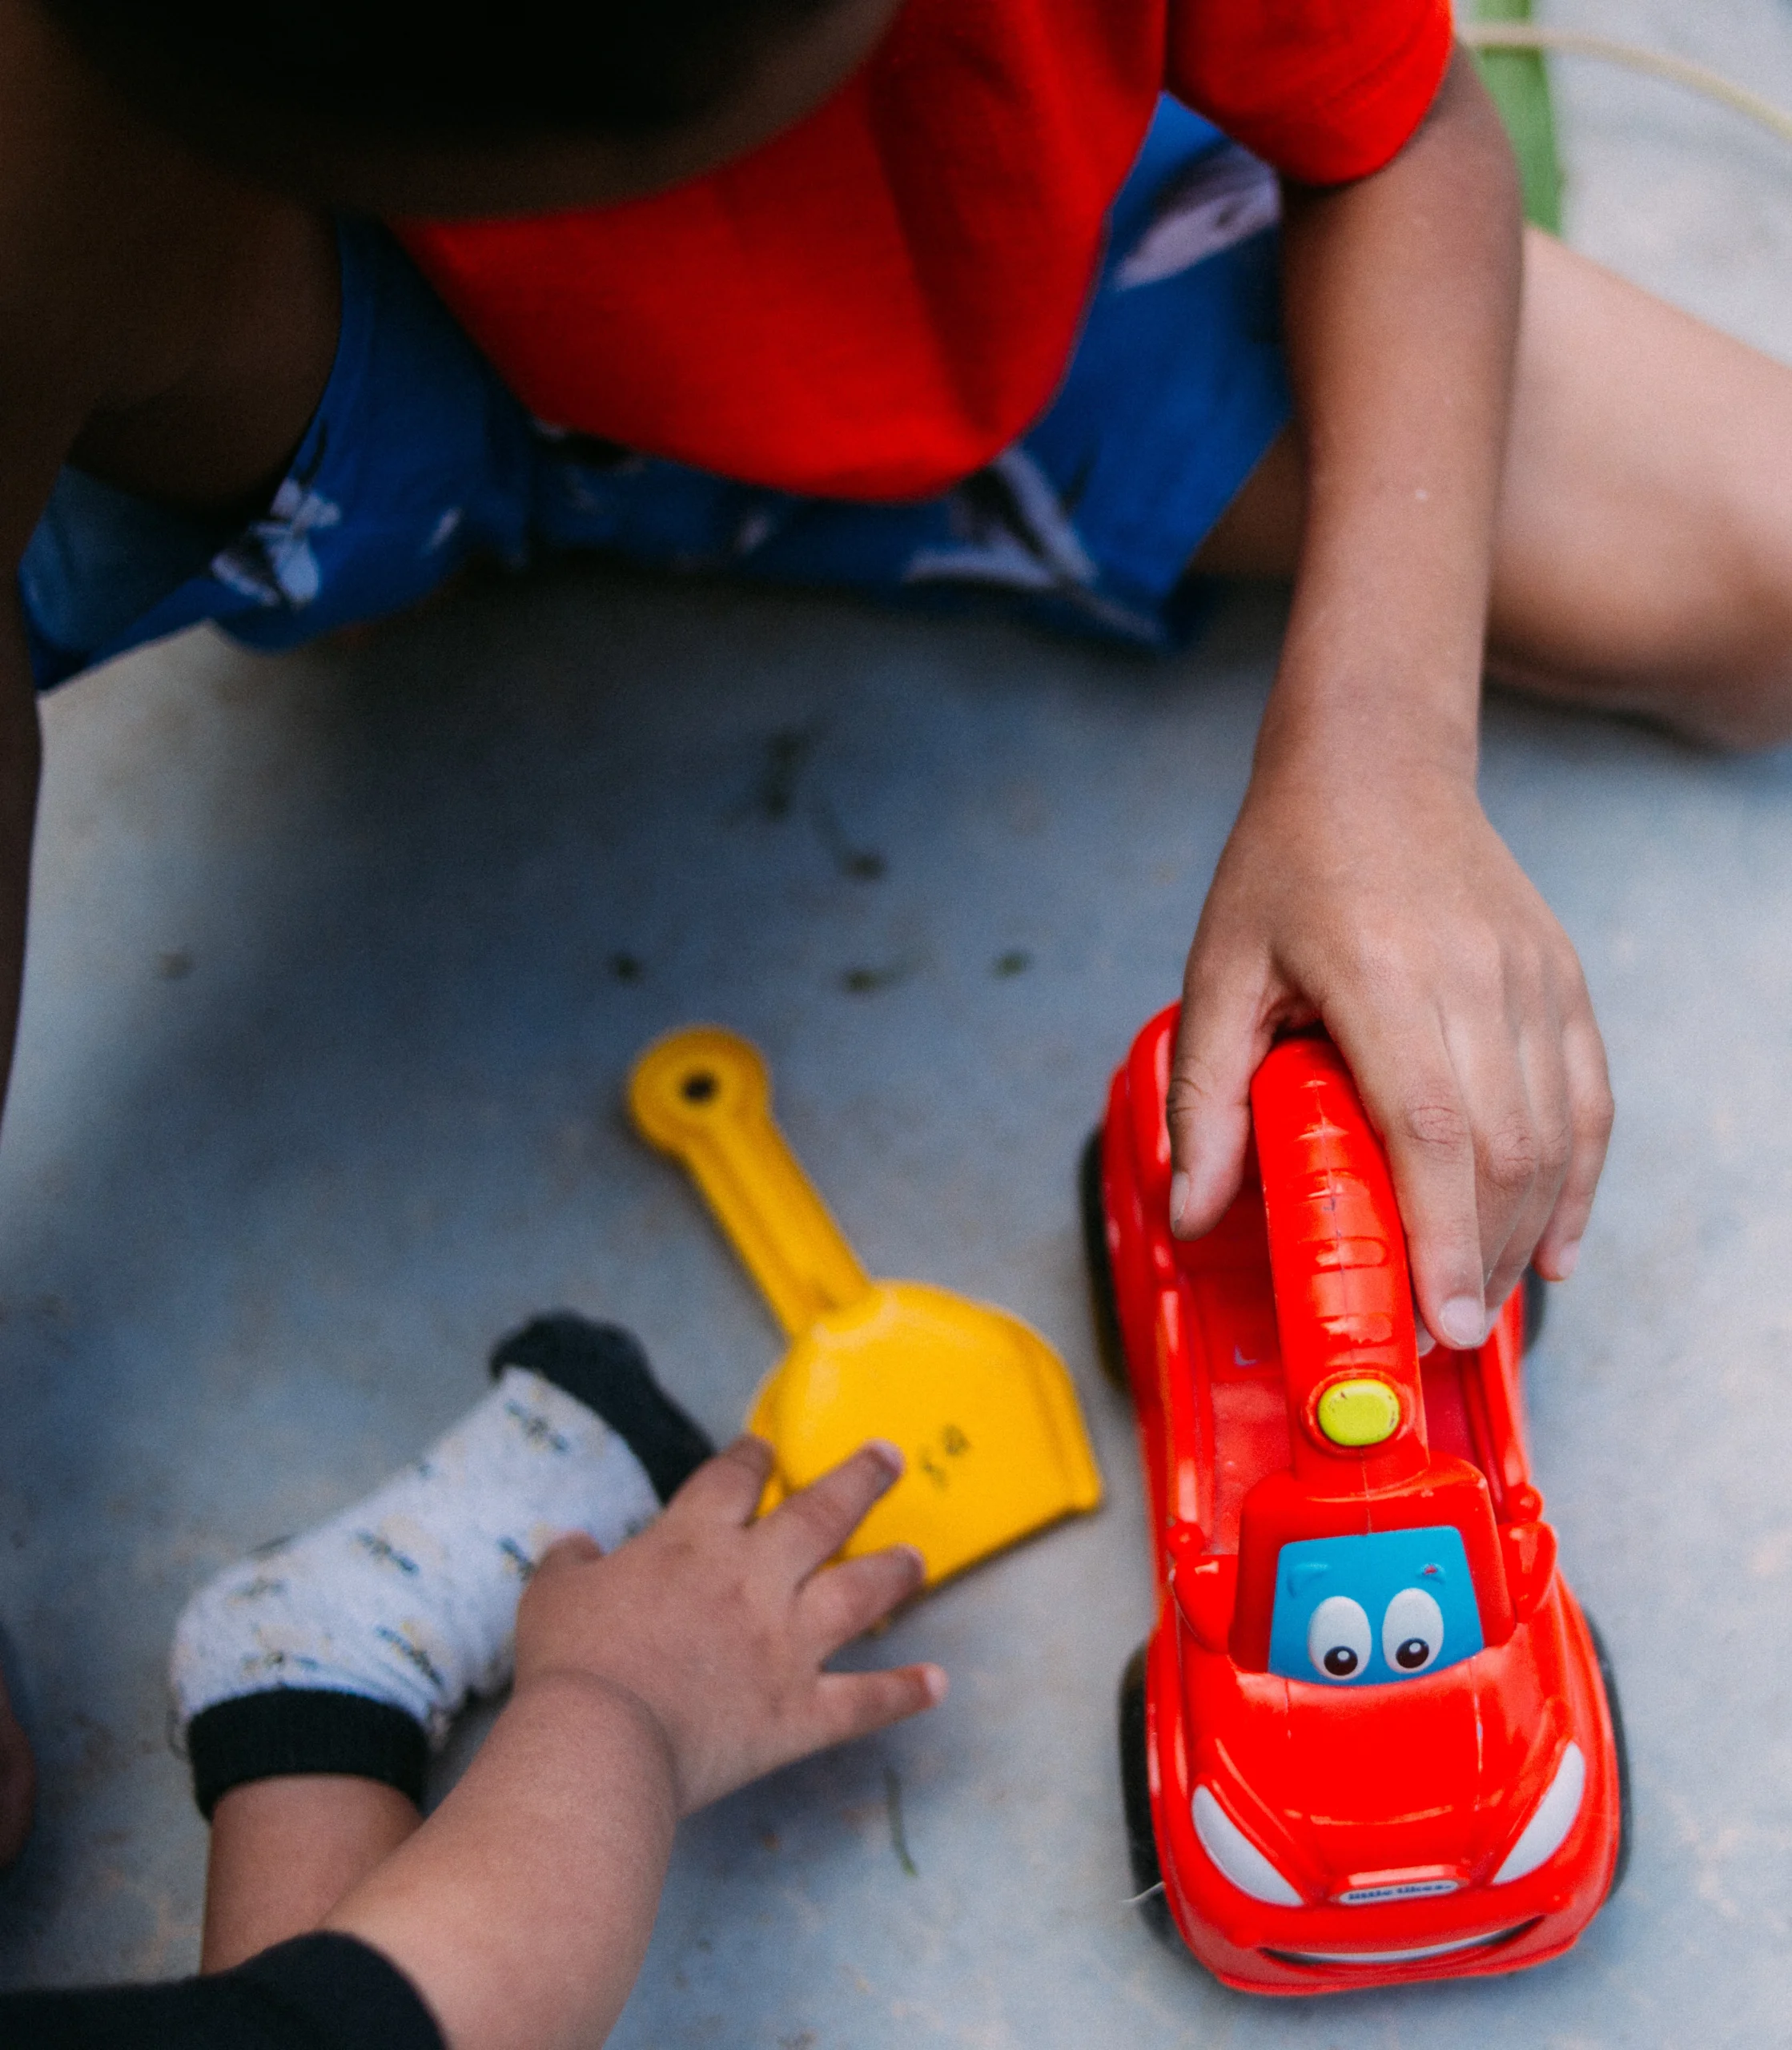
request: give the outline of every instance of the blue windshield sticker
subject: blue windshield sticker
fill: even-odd
[[[1477,1602],[1461,1534],[1453,1525],[1442,1525],[1295,1542],[1280,1549],[1272,1628],[1269,1670],[1284,1677],[1340,1686],[1384,1683],[1413,1678],[1462,1661],[1484,1649]]]

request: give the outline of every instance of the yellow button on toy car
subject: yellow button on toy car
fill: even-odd
[[[1400,1424],[1400,1405],[1393,1387],[1380,1378],[1364,1377],[1336,1382],[1324,1390],[1316,1404],[1316,1417],[1320,1430],[1330,1441],[1342,1447],[1357,1448],[1380,1445],[1395,1433]]]

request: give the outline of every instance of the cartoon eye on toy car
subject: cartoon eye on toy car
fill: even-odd
[[[1253,1086],[1254,1160],[1242,1192],[1215,1232],[1187,1244],[1170,1237],[1166,1093],[1175,1009],[1147,1024],[1113,1082],[1107,1116],[1085,1161],[1083,1192],[1095,1299],[1111,1360],[1135,1395],[1159,1590],[1157,1623],[1122,1685],[1120,1749],[1137,1887],[1215,1976],[1240,1989],[1292,1995],[1518,1968],[1571,1946],[1621,1877],[1627,1845],[1627,1775],[1617,1704],[1597,1638],[1565,1582],[1524,1445],[1521,1383],[1525,1299],[1515,1292],[1479,1351],[1418,1353],[1405,1247],[1387,1165],[1340,1055],[1320,1036],[1284,1040],[1266,1059]]]

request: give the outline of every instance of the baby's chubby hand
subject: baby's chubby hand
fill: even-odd
[[[827,1673],[823,1662],[920,1588],[925,1571],[919,1554],[906,1546],[828,1564],[903,1466],[895,1447],[875,1441],[758,1521],[754,1513],[771,1466],[771,1449],[758,1438],[742,1437],[697,1469],[651,1527],[607,1557],[585,1537],[569,1538],[549,1550],[533,1578],[517,1614],[516,1691],[565,1678],[596,1681],[628,1694],[656,1724],[668,1748],[680,1812],[688,1814],[778,1767],[938,1704],[947,1690],[943,1670],[926,1664],[866,1673]]]
[[[1279,1028],[1320,1019],[1340,1048],[1386,1147],[1408,1240],[1415,1297],[1432,1334],[1457,1348],[1476,1345],[1528,1262],[1547,1279],[1564,1280],[1573,1268],[1604,1159],[1613,1114],[1602,1043],[1572,944],[1481,811],[1471,772],[1397,761],[1392,750],[1294,748],[1266,749],[1211,886],[1188,961],[1182,1019],[1169,1082],[1172,1230],[1192,1237],[1213,1227],[1238,1189],[1248,1140],[1250,1079]]]

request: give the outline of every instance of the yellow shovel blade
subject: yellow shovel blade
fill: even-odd
[[[874,1509],[846,1549],[855,1554],[906,1541],[922,1552],[930,1584],[1065,1516],[1099,1505],[1101,1483],[1067,1369],[1042,1337],[1013,1316],[917,1283],[870,1281],[771,1118],[769,1073],[756,1048],[721,1028],[700,1027],[669,1035],[645,1051],[630,1079],[629,1107],[643,1136],[682,1160],[794,1342],[784,1362],[761,1387],[747,1422],[773,1445],[777,1464],[763,1507],[814,1480],[872,1436],[895,1442],[908,1462],[904,1477]]]
[[[906,1542],[922,1553],[930,1585],[1069,1514],[1095,1508],[1102,1488],[1068,1373],[1044,1339],[1015,1316],[918,1283],[885,1282],[815,1324],[761,1387],[747,1423],[773,1445],[777,1465],[765,1507],[818,1477],[872,1436],[891,1440],[906,1456],[905,1475],[873,1509],[845,1549],[849,1556]]]

